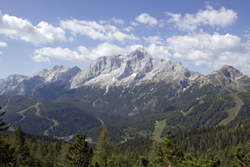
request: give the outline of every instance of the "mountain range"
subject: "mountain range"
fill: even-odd
[[[225,65],[219,70],[206,75],[201,74],[198,72],[191,71],[183,67],[180,61],[161,60],[157,61],[142,48],[139,48],[125,56],[118,55],[99,57],[83,70],[77,67],[67,68],[61,65],[57,65],[50,70],[45,69],[31,76],[17,75],[10,75],[5,79],[0,79],[0,94],[3,96],[25,96],[35,99],[36,103],[43,99],[48,100],[52,103],[61,104],[69,103],[83,112],[90,115],[101,122],[87,128],[85,130],[102,124],[111,125],[116,125],[124,123],[129,123],[153,117],[158,114],[163,114],[183,111],[189,111],[185,108],[193,104],[197,106],[197,101],[215,96],[221,96],[229,94],[235,94],[239,92],[247,92],[250,88],[250,78],[238,70],[231,66]],[[225,114],[220,119],[226,119]],[[222,121],[218,119],[217,123]],[[221,99],[229,99],[224,97]]]
[[[138,48],[130,54],[126,56],[119,55],[99,57],[83,70],[77,67],[70,68],[68,69],[62,65],[58,65],[49,70],[45,69],[31,76],[27,76],[15,74],[9,76],[5,79],[0,79],[0,94],[5,95],[16,95],[33,96],[38,89],[45,87],[53,87],[60,88],[61,91],[66,91],[84,86],[98,86],[106,89],[106,94],[109,90],[109,87],[120,86],[127,88],[133,88],[142,84],[163,82],[166,84],[171,84],[172,95],[178,92],[181,93],[193,85],[201,87],[207,84],[219,85],[230,91],[247,90],[249,89],[249,77],[243,74],[239,71],[231,66],[225,65],[219,70],[205,76],[197,72],[193,72],[182,66],[180,61],[173,62],[169,60],[165,60],[155,61],[152,56],[148,54],[143,48]],[[54,93],[59,93],[58,91]]]

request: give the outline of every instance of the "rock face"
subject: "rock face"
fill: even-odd
[[[245,76],[242,74],[243,73],[231,66],[225,65],[220,69],[220,70],[213,72],[206,76],[205,78],[225,78],[233,80],[236,80],[241,78]]]
[[[2,80],[0,84],[0,90],[1,94],[10,95],[21,95],[32,96],[34,92],[36,89],[47,85],[51,83],[55,83],[58,87],[65,84],[65,88],[69,87],[69,80],[79,72],[81,71],[80,68],[76,67],[68,69],[65,67],[61,65],[57,65],[50,70],[45,69],[37,73],[30,77],[19,75],[12,75],[6,78],[6,80]]]
[[[23,81],[27,79],[29,79],[29,77],[22,75],[14,74],[16,75],[12,75],[8,76],[5,80],[1,79],[3,80],[0,80],[0,93],[2,94],[7,91],[13,90]]]
[[[246,91],[250,89],[250,80],[248,76],[241,74],[243,73],[233,67],[232,66],[224,65],[220,70],[216,71],[213,72],[197,80],[198,83],[199,81],[200,87],[209,83],[213,84],[215,86],[219,85],[223,88],[233,92],[242,91]]]
[[[103,86],[123,86],[128,87],[137,85],[142,83],[149,82],[157,82],[160,80],[165,80],[166,82],[179,81],[184,81],[190,84],[194,80],[203,76],[199,73],[190,71],[182,66],[180,62],[173,62],[169,60],[165,60],[155,61],[143,48],[139,48],[130,54],[124,57],[120,55],[116,56],[106,57],[101,57],[96,60],[89,66],[85,70],[80,72],[76,76],[71,79],[71,89],[76,88],[82,85],[91,85],[95,84]]]
[[[170,85],[170,90],[173,94],[182,92],[194,84],[198,85],[201,87],[209,83],[216,85],[220,85],[235,90],[248,90],[250,86],[249,78],[233,67],[225,65],[218,71],[216,71],[204,77],[201,73],[191,71],[182,66],[182,65],[179,61],[173,62],[169,60],[165,60],[155,61],[152,56],[147,53],[143,48],[138,48],[127,56],[117,55],[100,57],[94,61],[82,71],[77,67],[67,69],[67,68],[61,65],[57,65],[50,70],[45,69],[37,73],[30,77],[19,75],[11,75],[4,80],[0,80],[0,93],[7,95],[20,95],[33,96],[36,90],[46,87],[46,90],[53,90],[60,86],[60,91],[66,91],[70,89],[75,89],[81,86],[96,86],[104,88],[108,91],[109,87],[116,86],[120,86],[126,88],[132,88],[141,84],[150,83],[156,83],[163,82]]]

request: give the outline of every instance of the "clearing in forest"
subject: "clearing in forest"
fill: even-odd
[[[31,108],[35,107],[35,105],[31,106],[25,109],[18,112],[18,114],[22,115],[23,118],[19,121],[22,121],[24,118],[25,120],[26,115],[25,117],[24,112],[30,109]]]
[[[164,128],[165,126],[166,128],[166,119],[163,120],[158,122],[157,120],[154,128],[153,136],[153,140],[157,141],[158,142],[162,142],[163,141],[160,136]]]
[[[229,123],[230,121],[234,119],[234,118],[238,113],[242,105],[244,105],[244,102],[236,95],[238,94],[230,94],[230,96],[234,98],[236,104],[235,107],[232,108],[226,111],[229,115],[228,117],[220,122],[219,125],[225,125]]]

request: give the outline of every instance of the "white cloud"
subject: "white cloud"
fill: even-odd
[[[247,38],[247,43],[246,41],[245,46],[250,53],[250,34],[246,34],[243,36]]]
[[[135,29],[132,28],[134,27],[128,26],[130,27],[126,27],[125,26],[124,31],[129,32],[130,32]]]
[[[97,40],[103,40],[110,41],[117,40],[121,42],[125,42],[127,40],[139,40],[139,37],[137,37],[133,34],[127,34],[123,33],[116,27],[108,24],[104,25],[98,24],[98,23],[94,21],[90,21],[80,20],[73,19],[73,20],[60,21],[60,25],[65,29],[66,29],[70,30],[72,34],[76,36],[78,34],[85,35],[92,39]]]
[[[219,33],[214,33],[214,35],[207,34],[202,32],[198,33],[200,34],[191,34],[184,36],[174,36],[172,37],[167,39],[168,47],[168,49],[172,51],[175,58],[182,58],[191,60],[195,60],[206,59],[206,60],[211,59],[215,57],[222,52],[230,51],[235,52],[244,51],[245,47],[242,45],[241,40],[239,37],[230,34],[222,35],[217,34]]]
[[[136,22],[131,21],[130,24],[133,26],[137,26],[140,25]]]
[[[120,19],[117,19],[113,17],[111,20],[116,24],[120,24],[123,25],[125,23],[124,20]]]
[[[230,65],[243,72],[243,74],[245,74],[250,75],[250,53],[245,53],[227,52],[223,52],[218,56],[217,61],[212,62],[210,66],[214,68],[215,69],[220,69],[224,64]]]
[[[197,66],[205,66],[210,67],[217,70],[221,68],[224,64],[231,65],[240,70],[245,74],[250,75],[250,35],[245,37],[249,37],[249,41],[243,43],[239,37],[231,34],[219,35],[221,34],[215,33],[212,35],[200,31],[198,34],[194,33],[183,36],[174,36],[166,40],[167,44],[165,46],[160,44],[158,45],[152,43],[144,49],[155,58],[168,59],[174,58],[179,60],[184,63],[191,63]]]
[[[109,22],[106,20],[100,20],[99,23],[102,24],[107,24]]]
[[[145,42],[153,44],[161,44],[162,45],[163,44],[163,40],[158,36],[149,36],[148,38],[146,37],[142,37],[145,41]]]
[[[81,47],[80,51],[85,55],[87,59],[94,60],[98,58],[98,57],[105,56],[111,56],[117,54],[122,54],[124,53],[124,49],[116,45],[111,44],[106,42],[103,43],[99,45],[95,48],[93,48],[87,49],[86,47],[82,46]]]
[[[46,47],[39,49],[35,50],[34,55],[32,58],[35,62],[50,62],[50,57],[52,57],[58,59],[63,60],[80,63],[85,62],[88,60],[94,60],[102,56],[111,56],[117,54],[126,55],[128,54],[139,47],[143,47],[140,45],[130,45],[124,48],[105,42],[95,47],[97,48],[87,48],[83,46],[79,46],[76,50],[71,50],[68,48],[60,48],[62,47],[52,48]]]
[[[242,32],[247,33],[249,32],[249,30],[245,30]]]
[[[0,47],[7,47],[7,43],[0,41]],[[2,55],[4,53],[0,51],[0,55]]]
[[[164,20],[160,20],[159,23],[159,27],[163,28],[165,24],[165,21]]]
[[[145,47],[145,49],[149,54],[155,58],[166,59],[170,59],[172,56],[170,52],[169,54],[168,48],[165,46],[158,46],[154,44],[149,45],[151,46]]]
[[[42,21],[36,26],[33,26],[28,20],[15,17],[16,16],[10,16],[6,14],[4,16],[0,11],[0,34],[2,34],[6,36],[11,38],[24,40],[24,41],[33,43],[34,44],[43,44],[49,42],[53,42],[56,40],[62,41],[66,41],[65,32],[62,28],[58,27],[54,27],[46,22]]]
[[[7,47],[7,43],[0,41],[0,47]]]
[[[85,60],[85,59],[84,55],[81,55],[81,52],[78,52],[82,49],[80,48],[77,49],[79,50],[73,51],[67,48],[58,47],[54,48],[45,47],[40,49],[35,50],[34,55],[34,57],[32,57],[33,60],[37,62],[43,62],[45,61],[50,62],[49,59],[49,57],[52,57],[57,59],[70,61],[75,62],[84,62]]]
[[[136,44],[128,46],[124,49],[124,51],[123,55],[127,55],[131,53],[131,52],[136,50],[137,48],[142,47],[143,49],[143,46],[139,44]]]
[[[214,35],[207,34],[203,32],[198,33],[200,34],[193,33],[195,34],[189,34],[185,36],[174,36],[166,40],[168,44],[167,49],[172,53],[173,57],[181,60],[182,61],[188,61],[198,66],[204,65],[216,69],[222,68],[221,67],[226,64],[231,65],[237,68],[245,73],[250,74],[249,66],[250,62],[250,50],[247,49],[247,46],[250,46],[250,43],[242,43],[240,37],[229,34],[223,35],[216,33],[212,34]]]
[[[136,17],[135,20],[139,22],[139,23],[148,24],[152,27],[152,26],[156,26],[158,23],[157,19],[153,17],[146,13],[142,13],[142,14]]]
[[[47,57],[39,55],[37,55],[31,58],[36,62],[49,62],[50,64],[50,59]]]
[[[74,41],[74,37],[72,35],[70,38],[69,36],[69,41],[73,42]]]
[[[226,9],[225,7],[221,7],[221,9],[217,11],[218,10],[214,10],[211,6],[207,5],[206,8],[208,9],[204,10],[201,10],[194,15],[192,14],[185,14],[185,16],[183,18],[181,14],[174,14],[169,12],[165,12],[167,15],[171,17],[168,21],[168,22],[172,22],[181,30],[191,30],[191,31],[195,30],[198,26],[202,25],[206,25],[222,27],[226,27],[232,25],[237,19],[237,13],[230,9]]]

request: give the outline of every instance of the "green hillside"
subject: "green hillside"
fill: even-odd
[[[205,97],[198,99],[194,101],[189,105],[179,110],[170,111],[161,113],[132,123],[122,124],[118,126],[116,125],[112,125],[108,126],[108,129],[112,135],[110,135],[112,141],[118,143],[130,138],[134,138],[138,136],[146,136],[157,141],[161,141],[165,134],[168,129],[172,129],[173,133],[177,135],[189,129],[194,128],[198,128],[214,126],[224,123],[225,124],[231,124],[237,119],[238,121],[250,118],[250,114],[247,115],[248,111],[245,110],[246,106],[248,108],[250,107],[250,103],[246,102],[250,94],[250,92],[244,92],[244,93],[224,95],[215,96],[211,97]],[[86,132],[87,135],[95,141],[97,140],[98,129],[94,129]]]
[[[20,124],[22,128],[25,132],[36,134],[43,134],[53,136],[67,136],[76,134],[79,131],[85,131],[94,127],[101,126],[102,124],[99,120],[79,109],[70,104],[58,103],[46,101],[40,101],[36,99],[22,96],[6,96],[2,95],[0,98],[0,103],[3,107],[3,109],[7,111],[4,117],[7,123],[12,123],[11,130],[16,130]]]
[[[163,130],[166,126],[166,119],[163,120],[158,122],[157,120],[154,128],[153,135],[152,139],[158,142],[162,142],[163,141],[161,137],[162,132]]]
[[[4,117],[6,121],[12,123],[12,130],[16,130],[20,123],[24,131],[35,134],[43,134],[53,136],[70,136],[76,134],[79,130],[88,134],[95,142],[102,125],[107,125],[111,134],[111,141],[115,143],[119,143],[135,137],[144,136],[148,137],[157,141],[161,141],[168,129],[172,129],[174,134],[179,134],[191,128],[198,128],[211,126],[215,126],[221,124],[231,124],[250,117],[248,110],[250,106],[248,100],[250,96],[250,92],[244,92],[235,94],[212,96],[209,93],[216,91],[217,87],[211,87],[215,89],[210,92],[205,90],[202,92],[192,91],[188,100],[188,94],[193,88],[187,89],[181,96],[172,98],[164,101],[159,99],[157,105],[153,107],[160,110],[154,110],[148,115],[149,107],[134,117],[126,115],[136,108],[128,102],[122,105],[128,104],[124,109],[116,110],[117,107],[122,104],[122,100],[132,100],[136,92],[134,89],[134,95],[131,95],[128,90],[123,92],[124,98],[117,98],[117,103],[107,107],[103,106],[102,110],[99,110],[104,100],[108,100],[105,103],[109,104],[112,94],[108,95],[105,99],[95,101],[95,104],[89,102],[98,96],[103,97],[102,91],[99,92],[83,87],[81,89],[73,90],[62,96],[54,102],[44,100],[42,101],[35,98],[20,96],[0,96],[0,103],[7,112]],[[144,87],[146,91],[146,86],[138,89],[139,93]],[[110,89],[111,92],[120,91]],[[142,118],[136,117],[145,114]],[[122,112],[126,107],[128,111]],[[86,95],[89,94],[96,94],[93,96]],[[208,89],[212,85],[207,85]],[[68,103],[58,101],[67,101]],[[111,112],[107,111],[112,108]],[[187,100],[190,102],[183,102]],[[93,107],[93,105],[99,107]]]
[[[177,141],[177,145],[186,153],[192,153],[196,158],[200,160],[205,157],[206,150],[211,149],[215,155],[217,155],[221,162],[221,166],[232,166],[232,162],[234,158],[235,149],[239,146],[243,146],[242,155],[245,154],[249,151],[250,137],[250,130],[249,132],[250,124],[250,119],[244,120],[237,123],[238,124],[226,125],[227,126],[222,125],[211,127],[196,129],[191,129],[182,133],[176,137]]]
[[[231,97],[233,97],[236,104],[233,108],[230,108],[230,109],[225,112],[227,112],[229,116],[220,122],[219,125],[223,125],[227,124],[231,121],[233,120],[240,110],[242,105],[244,105],[244,102],[236,95],[238,94],[230,94]]]

